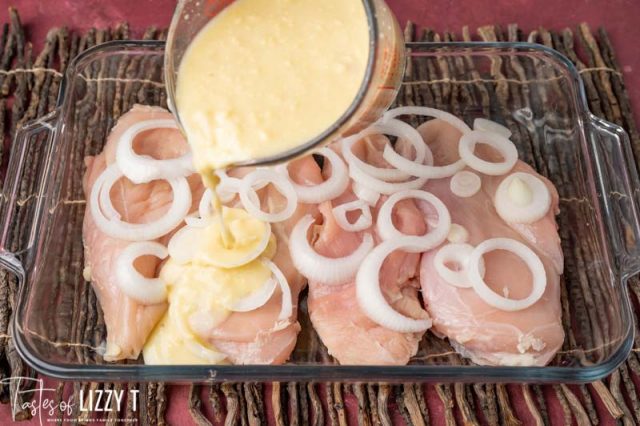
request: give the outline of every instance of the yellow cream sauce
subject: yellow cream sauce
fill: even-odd
[[[206,228],[193,228],[186,237],[180,239],[177,250],[195,255],[191,261],[180,263],[171,257],[162,267],[160,277],[167,286],[169,309],[146,342],[143,352],[145,364],[211,364],[224,362],[224,357],[206,338],[210,331],[226,319],[237,302],[259,289],[271,276],[271,270],[259,260],[273,257],[276,250],[275,238],[271,237],[267,246],[258,258],[239,267],[227,268],[212,266],[211,262],[232,262],[245,257],[259,246],[259,241],[266,231],[270,233],[269,225],[259,221],[243,210],[224,207],[222,213],[235,242],[233,249],[227,249],[223,246],[220,223],[214,219]]]
[[[369,52],[368,24],[362,0],[236,0],[208,23],[190,44],[179,66],[176,99],[180,119],[194,154],[196,169],[203,174],[239,162],[282,153],[314,138],[333,124],[348,108],[356,96],[364,78]]]

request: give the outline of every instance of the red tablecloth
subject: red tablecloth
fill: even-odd
[[[551,29],[559,29],[585,21],[593,27],[604,26],[608,30],[624,74],[635,111],[636,122],[640,122],[640,74],[635,73],[640,67],[640,1],[636,0],[386,0],[402,24],[409,19],[419,25],[429,26],[438,32],[448,30],[458,34],[462,25],[469,25],[472,32],[479,26],[490,24],[502,24],[517,23],[526,31],[541,26]],[[135,35],[140,35],[141,30],[150,25],[168,26],[176,1],[169,0],[0,0],[0,22],[7,22],[7,5],[13,5],[18,8],[22,18],[30,33],[30,40],[41,42],[51,27],[67,25],[71,28],[84,29],[92,27],[106,27],[122,21],[128,21]]]
[[[556,29],[586,21],[594,28],[601,25],[607,28],[621,64],[634,108],[636,120],[640,117],[640,76],[633,72],[640,67],[640,1],[636,0],[436,0],[387,0],[402,24],[408,20],[422,26],[428,26],[439,32],[447,30],[458,33],[462,25],[469,25],[472,32],[480,25],[518,23],[523,30],[529,30],[541,25],[547,28]],[[50,27],[65,25],[75,29],[86,29],[90,27],[106,27],[122,21],[129,21],[134,35],[139,35],[141,30],[150,25],[164,27],[168,25],[176,0],[8,0],[0,1],[0,22],[8,22],[7,6],[12,5],[18,8],[31,40],[42,41]],[[186,410],[187,387],[174,387],[172,393],[168,416],[169,424],[190,425],[192,421]],[[510,396],[517,414],[527,424],[531,424],[526,419],[528,413],[518,386],[511,386]],[[444,424],[443,409],[436,395],[427,394],[432,419]],[[552,400],[549,405],[551,417],[561,422],[562,415],[560,406]],[[10,408],[3,404],[0,408],[0,424],[10,424]],[[614,423],[598,399],[597,407],[604,424]],[[37,418],[24,424],[40,424]],[[347,398],[347,405],[356,404],[355,400]],[[37,51],[41,46],[34,46]]]

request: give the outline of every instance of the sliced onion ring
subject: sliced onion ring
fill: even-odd
[[[469,259],[474,247],[469,244],[446,244],[441,247],[433,258],[434,266],[437,272],[443,280],[452,285],[461,288],[471,288],[473,286],[468,276],[468,265]],[[460,270],[452,270],[447,265],[450,261],[462,267]],[[484,277],[485,271],[484,261],[481,259],[480,270],[481,276]]]
[[[424,178],[416,178],[412,180],[404,182],[386,182],[369,175],[357,166],[351,166],[349,169],[349,173],[354,182],[366,188],[379,194],[384,194],[386,195],[393,194],[399,191],[422,188],[428,179]]]
[[[134,261],[139,257],[146,255],[152,255],[161,259],[167,258],[168,253],[167,248],[159,243],[146,241],[148,242],[135,242],[130,244],[121,252],[116,261],[115,273],[120,290],[129,297],[145,305],[151,305],[163,302],[167,299],[166,284],[159,278],[147,278],[138,272],[134,266]]]
[[[491,132],[474,130],[462,136],[459,143],[459,155],[469,167],[485,174],[495,176],[504,174],[510,171],[514,166],[518,159],[518,152],[512,141],[505,137],[499,134]],[[501,162],[492,162],[486,161],[478,157],[474,154],[474,150],[477,143],[484,143],[489,145],[501,153],[503,159]]]
[[[291,233],[289,247],[293,263],[297,270],[309,280],[326,285],[339,285],[350,281],[355,276],[360,264],[375,245],[371,234],[365,232],[361,244],[350,255],[339,258],[331,258],[318,254],[311,246],[307,237],[307,231],[315,219],[310,215],[306,215],[297,223]]]
[[[390,196],[379,209],[377,222],[378,234],[385,240],[392,240],[402,238],[408,239],[413,242],[414,246],[418,247],[417,251],[425,251],[438,246],[447,238],[451,225],[451,219],[450,214],[445,204],[437,197],[431,193],[420,190],[408,190],[398,192]],[[438,222],[434,228],[427,231],[423,236],[415,236],[402,233],[394,226],[392,218],[392,214],[395,204],[402,200],[413,198],[422,200],[431,204],[435,209],[438,215]]]
[[[332,150],[328,148],[322,148],[315,153],[326,158],[331,165],[331,176],[321,184],[310,186],[298,184],[292,181],[289,175],[288,170],[286,165],[279,168],[291,182],[298,196],[298,202],[316,204],[331,200],[342,194],[347,188],[349,184],[349,178],[346,165],[339,156]]]
[[[235,302],[230,310],[237,312],[248,312],[257,309],[267,303],[273,294],[277,285],[276,279],[268,279],[260,288],[243,298]]]
[[[216,173],[220,178],[220,182],[216,188],[216,191],[222,203],[228,203],[232,201],[238,193],[243,179],[228,177],[224,171],[216,171]],[[213,212],[212,209],[213,194],[211,189],[206,189],[204,192],[200,201],[198,211],[201,218],[189,220],[194,224],[199,223],[195,226],[202,226],[206,223],[200,220],[200,219],[206,219],[211,217]],[[265,181],[254,184],[253,189],[258,190],[268,185],[269,181]]]
[[[430,164],[421,164],[416,161],[413,161],[406,158],[397,153],[390,145],[386,145],[383,152],[383,157],[388,163],[401,170],[407,171],[410,175],[425,178],[435,179],[448,177],[465,168],[465,163],[461,159],[451,164],[443,166],[432,166],[433,162]]]
[[[269,260],[264,259],[262,261],[271,271],[282,292],[282,304],[278,319],[279,322],[287,321],[293,314],[293,303],[291,291],[287,279],[275,263]]]
[[[507,138],[511,138],[512,133],[510,129],[503,125],[494,121],[483,118],[476,118],[473,123],[473,130],[477,130],[486,131],[497,133]]]
[[[198,213],[202,219],[208,218],[212,215],[212,211],[213,193],[211,189],[206,189],[203,194],[199,204]]]
[[[381,195],[380,193],[368,188],[357,182],[353,182],[352,189],[355,195],[361,200],[365,202],[369,205],[372,206],[376,205]]]
[[[380,288],[380,270],[385,259],[395,250],[410,248],[410,252],[416,249],[411,241],[406,238],[401,238],[396,240],[384,241],[376,247],[364,258],[356,276],[356,295],[359,306],[372,321],[388,329],[400,332],[422,332],[430,328],[432,324],[431,319],[416,319],[405,316],[394,310],[385,298]]]
[[[112,237],[129,241],[137,241],[154,240],[172,231],[181,223],[191,207],[191,191],[186,178],[180,177],[168,180],[173,190],[173,201],[168,211],[160,218],[153,222],[138,224],[124,222],[117,218],[108,218],[104,216],[99,203],[102,190],[110,194],[111,186],[106,186],[105,182],[113,183],[123,176],[118,166],[114,163],[107,167],[95,181],[90,194],[90,210],[97,227],[106,234]]]
[[[477,174],[466,170],[464,170],[454,174],[450,181],[450,188],[453,194],[462,198],[467,198],[476,194],[481,188],[481,178]]]
[[[200,222],[196,225],[187,222],[188,226],[185,226],[178,230],[170,239],[167,246],[169,255],[170,255],[172,260],[179,264],[185,264],[191,262],[193,258],[197,255],[199,247],[190,240],[191,235],[195,231],[191,228],[195,227],[206,226],[206,224],[200,225]],[[199,221],[203,219],[192,218]]]
[[[296,192],[290,181],[280,174],[272,170],[266,169],[257,169],[250,173],[242,179],[239,192],[241,202],[243,206],[249,214],[260,220],[267,222],[280,222],[285,220],[292,216],[297,207],[298,199]],[[261,210],[260,206],[260,202],[254,187],[258,183],[272,184],[277,188],[286,199],[287,203],[284,209],[276,213],[267,213]]]
[[[464,134],[468,133],[472,130],[464,121],[452,114],[445,111],[427,107],[413,106],[407,106],[403,107],[399,107],[388,111],[383,115],[381,122],[385,122],[396,117],[404,115],[413,115],[426,116],[440,119],[452,125]]]
[[[370,227],[372,223],[372,214],[369,206],[364,200],[357,200],[348,202],[335,207],[332,210],[333,216],[340,227],[346,231],[354,232],[361,231]],[[347,212],[354,211],[356,210],[360,210],[361,214],[354,223],[350,223],[347,217]]]
[[[488,304],[496,308],[506,311],[517,311],[525,309],[537,302],[542,296],[545,290],[547,282],[546,274],[543,263],[533,250],[524,244],[516,240],[508,238],[493,238],[485,241],[481,243],[474,249],[469,258],[469,265],[468,275],[478,296]],[[484,254],[496,250],[506,250],[511,252],[518,256],[523,260],[530,270],[533,278],[532,291],[526,298],[517,300],[509,299],[500,295],[495,292],[485,283],[481,273],[481,259]]]
[[[450,229],[447,239],[450,243],[464,243],[468,241],[469,237],[469,233],[466,228],[456,223],[452,223]]]
[[[179,129],[176,123],[173,119],[152,119],[139,122],[132,125],[123,133],[118,142],[116,153],[116,162],[127,178],[137,184],[144,183],[159,179],[168,179],[187,176],[195,172],[191,151],[178,158],[161,160],[155,159],[149,156],[135,154],[133,147],[133,142],[136,136],[143,131],[161,128]]]
[[[504,221],[510,223],[523,223],[528,224],[533,223],[543,218],[548,212],[551,206],[551,196],[547,185],[539,178],[529,173],[517,172],[506,177],[497,188],[494,203],[497,212]],[[518,205],[511,200],[509,192],[509,188],[514,179],[521,179],[526,184],[533,194],[531,202],[525,206]]]
[[[414,161],[421,164],[426,160],[433,165],[433,157],[431,152],[424,142],[418,131],[411,126],[399,120],[390,120],[387,122],[378,122],[358,133],[342,140],[341,145],[342,154],[345,159],[351,168],[356,167],[368,175],[380,180],[388,182],[396,182],[405,180],[411,177],[410,174],[396,168],[391,168],[377,167],[367,163],[356,156],[352,150],[354,144],[364,138],[373,134],[389,134],[405,140],[410,143],[416,153]],[[407,161],[411,161],[401,156],[393,151],[397,156]],[[391,147],[389,143],[385,145]]]
[[[109,172],[102,183],[103,190],[99,190],[99,205],[108,220],[117,220],[121,219],[121,214],[114,208],[111,198],[111,190],[117,181],[122,178],[122,174],[114,172]]]
[[[172,237],[168,244],[168,251],[174,261],[180,264],[192,262],[200,252],[201,246],[197,243],[201,238],[201,231],[197,229],[201,226],[199,224],[195,226],[189,225],[177,231]],[[271,227],[266,223],[265,231],[255,248],[242,257],[233,259],[233,261],[223,261],[224,257],[222,252],[218,251],[218,256],[208,256],[206,263],[216,267],[228,269],[243,266],[257,259],[266,249],[269,243],[271,235]],[[206,222],[205,226],[210,223],[211,219],[200,219]]]
[[[413,160],[407,158],[401,155],[389,144],[384,145],[383,158],[390,164],[398,169],[406,172],[412,176],[434,179],[448,177],[465,168],[465,163],[460,159],[451,164],[442,166],[433,166],[434,161],[432,152],[424,142],[422,138],[418,133],[427,153],[424,163],[417,158]],[[398,123],[409,126],[401,121],[387,118],[385,124]]]
[[[220,181],[216,189],[219,198],[222,203],[228,203],[232,201],[235,197],[239,191],[241,181],[242,180],[234,177],[229,177],[223,170],[219,170],[214,173],[219,177]]]

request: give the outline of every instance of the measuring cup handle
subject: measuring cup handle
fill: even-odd
[[[640,181],[638,175],[638,167],[635,160],[627,133],[620,127],[595,116],[591,116],[589,124],[589,137],[593,148],[595,165],[599,176],[599,189],[603,220],[608,228],[613,251],[619,272],[625,277],[640,272]]]
[[[11,148],[10,157],[0,200],[0,266],[20,275],[24,273],[22,263],[22,253],[26,251],[31,244],[31,232],[41,201],[40,192],[46,173],[41,166],[49,157],[48,152],[52,147],[58,114],[57,110],[39,119],[30,122],[18,129]],[[27,188],[24,178],[25,173],[30,170],[43,171],[32,188]],[[18,229],[20,225],[24,223],[24,228]],[[28,197],[24,194],[29,191]]]

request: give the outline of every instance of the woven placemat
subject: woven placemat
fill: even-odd
[[[597,406],[606,407],[604,413],[626,424],[640,423],[640,405],[635,379],[640,380],[639,349],[635,349],[628,360],[607,379],[587,385],[502,385],[484,384],[394,385],[360,384],[254,383],[189,386],[187,410],[197,424],[265,424],[268,406],[277,424],[317,424],[346,425],[349,417],[361,424],[390,424],[394,415],[401,416],[407,424],[427,424],[437,416],[449,425],[460,421],[466,424],[520,424],[512,402],[515,394],[526,402],[527,416],[538,424],[549,424],[549,404],[560,405],[565,423],[596,424],[601,420]],[[110,29],[92,29],[82,35],[63,28],[53,29],[48,33],[43,49],[36,55],[27,40],[17,12],[10,9],[10,22],[4,25],[0,37],[0,134],[4,139],[0,146],[0,160],[4,176],[8,149],[17,129],[24,123],[45,114],[54,108],[62,75],[70,59],[83,50],[106,41],[128,39],[130,31],[126,23]],[[525,35],[515,25],[481,27],[473,38],[488,41],[526,41],[542,43],[563,53],[576,64],[584,80],[592,113],[624,127],[630,133],[635,158],[640,160],[640,138],[634,122],[621,73],[605,30],[600,28],[594,35],[584,23],[574,31],[551,32],[542,28]],[[400,95],[402,103],[412,103],[416,96],[429,96],[434,106],[446,109],[460,97],[475,96],[482,105],[488,107],[489,100],[521,95],[519,86],[510,77],[522,72],[516,61],[508,61],[492,70],[492,76],[504,85],[478,82],[474,93],[463,93],[448,77],[467,75],[474,80],[474,70],[464,61],[430,61],[423,68],[410,63],[409,74],[418,72],[423,83],[418,90],[415,85],[406,85]],[[166,424],[166,411],[172,393],[170,387],[162,383],[61,383],[57,385],[56,396],[60,401],[70,391],[75,401],[82,390],[135,388],[139,390],[138,411],[133,411],[133,401],[129,400],[126,409],[109,413],[108,421],[114,423],[119,419],[138,419],[143,424]],[[21,376],[35,377],[35,373],[23,363],[15,351],[8,327],[16,301],[17,285],[15,278],[0,270],[0,378]],[[145,87],[143,65],[133,61],[122,65],[122,72],[134,83],[125,85],[112,106],[114,116],[118,116],[135,102],[144,102],[150,91]],[[599,324],[594,303],[601,302],[588,286],[572,288],[571,299],[576,305],[579,326],[590,332],[590,324]],[[409,23],[405,32],[406,40],[447,41],[473,39],[467,28],[463,28],[460,37],[450,33],[437,34],[427,29],[418,31]],[[15,420],[29,419],[31,411],[21,408],[28,395],[16,392],[14,385],[0,384],[0,402],[14,402]],[[77,318],[84,329],[77,333],[82,344],[82,334],[104,326],[99,309],[90,311],[89,319],[82,311]],[[640,280],[634,277],[629,284],[636,313],[640,302]],[[21,185],[21,197],[28,199],[35,181],[35,175],[27,175]],[[144,34],[145,39],[164,39],[167,31],[149,27]],[[430,412],[425,398],[434,394],[441,402],[441,410]],[[92,291],[87,290],[80,303],[95,305],[96,301]],[[74,410],[70,419],[85,424],[87,414]],[[14,229],[18,235],[27,228],[19,222]],[[162,90],[155,90],[160,103],[164,102]],[[87,135],[88,145],[98,136]],[[566,327],[567,336],[571,336],[571,327]],[[566,313],[574,308],[565,305]],[[94,116],[86,116],[87,124]]]

